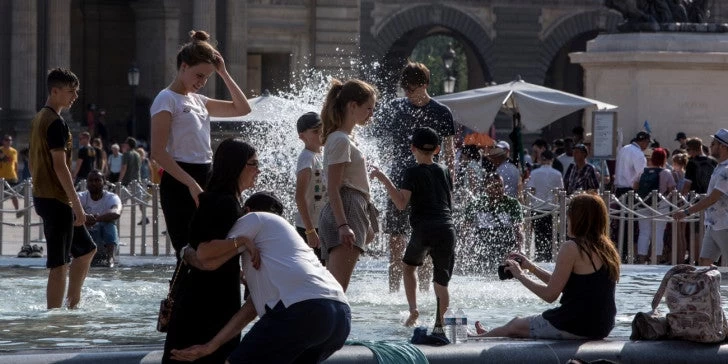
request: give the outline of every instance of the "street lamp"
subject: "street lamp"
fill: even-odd
[[[140,74],[139,68],[132,64],[128,71],[127,75],[128,83],[132,90],[131,113],[131,136],[136,137],[136,117],[135,113],[136,95],[136,88],[139,84]]]
[[[449,94],[454,92],[456,79],[453,75],[453,71],[452,67],[455,59],[455,55],[456,55],[451,43],[448,44],[448,49],[442,56],[443,63],[445,68],[445,75],[443,83],[443,90],[445,94]]]

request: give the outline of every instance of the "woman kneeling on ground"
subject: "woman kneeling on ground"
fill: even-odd
[[[599,196],[588,194],[583,194],[572,197],[567,213],[570,240],[562,244],[557,256],[554,271],[549,272],[535,265],[524,256],[517,253],[511,253],[506,260],[506,271],[510,271],[514,277],[530,290],[544,300],[551,303],[561,295],[560,306],[546,311],[539,315],[522,318],[516,317],[505,325],[486,331],[480,323],[476,322],[476,336],[551,339],[601,339],[608,336],[614,325],[616,312],[615,297],[615,288],[620,272],[620,258],[608,234],[607,208]],[[529,271],[544,283],[533,280],[524,273]]]

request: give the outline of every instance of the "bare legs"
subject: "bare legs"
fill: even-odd
[[[407,239],[406,235],[396,235],[392,234],[390,238],[389,274],[389,284],[390,292],[395,292],[399,291],[400,285],[400,281],[403,277],[404,264],[402,259],[406,245]],[[419,282],[419,289],[421,292],[425,292],[429,291],[429,283],[432,278],[432,262],[429,256],[425,258],[423,265],[417,268],[417,275]]]
[[[80,301],[82,287],[88,272],[91,261],[95,253],[95,249],[85,255],[73,259],[70,264],[65,265],[51,269],[49,273],[47,291],[47,305],[48,309],[58,308],[62,307],[64,295],[66,294],[66,276],[68,276],[68,291],[66,301],[67,307],[71,309],[75,309]]]
[[[501,337],[524,338],[528,338],[530,335],[530,323],[528,319],[516,317],[503,326],[495,328],[486,332],[480,323],[476,321],[476,328],[477,334],[470,336],[483,337]]]
[[[344,291],[346,292],[352,274],[361,251],[358,247],[348,247],[343,245],[339,245],[331,249],[326,267],[341,285]]]
[[[418,272],[422,270],[422,266],[419,267],[405,264],[403,266],[403,278],[405,293],[409,308],[410,314],[408,318],[405,322],[405,326],[411,326],[415,325],[416,321],[419,316],[419,314],[416,295],[417,295],[417,280],[416,271]],[[439,298],[440,310],[438,313],[442,322],[444,313],[449,305],[449,293],[447,287],[436,283],[434,283],[434,289],[436,298]],[[422,291],[422,286],[420,287],[420,291]],[[419,281],[421,285],[423,281]]]

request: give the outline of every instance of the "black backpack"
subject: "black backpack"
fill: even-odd
[[[637,194],[643,199],[646,204],[651,205],[651,199],[644,200],[649,195],[652,190],[659,190],[660,180],[660,174],[663,169],[664,168],[646,167],[643,172],[640,178],[639,183]]]

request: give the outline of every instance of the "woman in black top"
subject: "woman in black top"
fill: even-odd
[[[183,265],[179,281],[178,295],[171,316],[164,348],[163,363],[175,363],[170,358],[172,349],[179,349],[207,342],[214,337],[217,333],[241,307],[240,276],[240,265],[239,254],[216,269],[209,271],[201,270],[188,265]],[[242,191],[252,187],[259,172],[255,149],[247,143],[227,138],[216,150],[213,162],[213,173],[204,193],[200,193],[199,206],[192,220],[189,246],[182,249],[196,249],[199,243],[226,239],[227,233],[242,214],[240,198]],[[208,356],[198,359],[198,363],[224,363],[228,356],[241,340],[239,335]]]
[[[549,272],[535,265],[519,253],[511,253],[506,261],[508,271],[525,286],[545,301],[551,303],[561,295],[560,306],[546,311],[539,315],[522,318],[515,318],[503,326],[487,331],[476,321],[477,336],[558,339],[601,339],[607,336],[613,327],[616,314],[615,295],[615,287],[619,277],[620,259],[613,243],[608,236],[608,212],[605,204],[599,196],[588,194],[580,194],[572,198],[567,213],[569,232],[573,239],[563,243],[556,258],[554,272]],[[533,280],[523,272],[529,270],[544,283]]]

